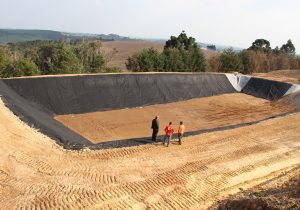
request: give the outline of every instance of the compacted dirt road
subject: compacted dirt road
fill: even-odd
[[[298,113],[279,118],[268,120],[254,125],[236,129],[206,134],[185,138],[182,147],[174,142],[167,148],[160,143],[135,147],[94,151],[66,151],[59,147],[51,140],[23,123],[0,101],[0,205],[1,209],[129,209],[205,209],[213,202],[230,193],[235,193],[241,188],[246,189],[253,186],[278,176],[283,172],[300,166],[300,114]]]
[[[272,116],[292,111],[294,110],[294,106],[283,102],[273,102],[244,94],[238,93],[234,94],[226,94],[218,96],[194,99],[172,103],[155,105],[136,108],[81,114],[56,116],[55,119],[61,122],[69,128],[82,135],[94,143],[117,140],[146,137],[151,136],[151,121],[155,115],[160,115],[160,134],[163,135],[163,129],[169,121],[173,121],[173,126],[177,132],[177,129],[181,120],[186,126],[187,131],[192,131],[203,130],[247,123],[265,119]]]

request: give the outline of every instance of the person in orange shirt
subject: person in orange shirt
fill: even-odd
[[[180,125],[178,129],[178,137],[179,143],[181,146],[182,142],[183,135],[185,131],[185,126],[184,126],[182,121],[181,120]]]

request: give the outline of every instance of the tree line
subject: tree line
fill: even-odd
[[[70,40],[48,41],[34,41],[15,43],[0,45],[0,77],[9,77],[30,76],[37,75],[60,74],[94,73],[103,72],[118,72],[121,70],[116,67],[108,67],[107,62],[109,59],[108,55],[102,51],[102,44],[100,40],[94,39],[83,39],[79,40]]]
[[[178,72],[179,71],[192,72],[217,71],[222,72],[234,72],[232,71],[248,74],[255,72],[265,72],[283,69],[300,69],[300,57],[295,55],[296,50],[291,40],[289,40],[281,48],[277,47],[271,50],[270,42],[264,39],[256,39],[248,49],[238,52],[234,51],[233,48],[229,48],[207,60],[204,55],[200,46],[196,43],[194,38],[188,37],[184,31],[177,37],[173,36],[165,44],[163,52],[160,52],[153,48],[148,48],[136,53],[128,58],[126,63],[127,69],[135,72],[164,71],[171,71]],[[216,47],[213,45],[209,45],[208,48],[215,51]]]
[[[291,40],[279,47],[272,49],[269,41],[264,39],[256,39],[249,48],[238,52],[235,51],[231,48],[226,49],[222,52],[217,54],[210,59],[206,59],[201,48],[193,37],[188,37],[184,30],[177,37],[172,35],[165,45],[162,53],[153,48],[146,48],[141,51],[134,54],[127,59],[126,66],[128,70],[136,72],[195,72],[213,71],[224,72],[238,72],[248,74],[255,72],[265,72],[283,69],[300,69],[300,57],[295,54],[296,50]],[[12,77],[55,74],[71,74],[90,73],[113,72],[120,72],[120,68],[116,67],[108,67],[107,62],[114,56],[115,50],[109,54],[102,51],[102,41],[94,38],[86,39],[50,41],[34,41],[15,43],[0,45],[0,77]],[[207,47],[212,50],[217,50],[213,44]]]
[[[300,69],[300,57],[295,55],[296,50],[291,40],[288,40],[286,44],[283,44],[280,48],[276,46],[273,50],[270,46],[270,41],[263,39],[256,39],[248,49],[239,52],[235,52],[232,48],[228,48],[221,53],[213,57],[209,61],[209,70],[211,71],[230,72],[235,71],[243,73],[248,74],[256,72],[267,72],[276,70],[291,69]]]

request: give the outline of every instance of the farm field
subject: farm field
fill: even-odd
[[[142,49],[152,47],[160,52],[162,52],[164,47],[164,43],[146,41],[138,40],[132,40],[130,41],[107,41],[102,43],[103,48],[103,52],[108,55],[108,65],[113,67],[114,66],[121,67],[119,68],[123,71],[127,71],[125,63],[126,62],[128,57],[133,55],[133,54],[142,50]],[[218,53],[215,52],[210,50],[203,49],[203,52],[207,59]]]

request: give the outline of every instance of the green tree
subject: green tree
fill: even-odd
[[[145,49],[140,52],[135,54],[127,59],[126,65],[128,70],[139,71],[206,71],[206,62],[205,57],[200,47],[196,43],[194,38],[187,36],[184,31],[177,37],[173,36],[165,44],[163,53],[159,53],[158,51],[152,48]]]
[[[170,40],[166,41],[164,48],[164,49],[175,48],[181,50],[188,50],[192,47],[198,47],[197,43],[195,42],[195,38],[191,37],[188,37],[185,32],[186,31],[182,31],[180,35],[178,37],[172,36],[171,35]]]
[[[207,66],[205,57],[202,51],[199,47],[192,47],[186,51],[183,52],[185,60],[184,58],[184,60],[185,66],[188,72],[189,71],[198,72],[202,72],[206,71],[206,68]]]
[[[186,66],[185,66],[183,54],[179,49],[175,48],[167,48],[169,49],[165,49],[163,54],[164,66],[164,70],[167,71],[186,71]]]
[[[101,41],[97,40],[92,40],[90,41],[86,41],[76,42],[76,44],[74,48],[76,55],[79,59],[83,67],[85,72],[90,72],[94,73],[96,72],[100,72],[105,68],[106,64],[106,60],[103,54],[101,49],[102,45]]]
[[[270,43],[268,40],[262,39],[256,39],[252,44],[252,46],[248,48],[248,50],[261,51],[265,52],[269,52],[271,50]]]
[[[196,72],[205,71],[207,67],[205,57],[201,49],[198,45],[193,37],[188,37],[183,30],[178,37],[172,36],[165,44],[163,53],[165,62],[165,71],[192,71]]]
[[[40,74],[40,73],[36,64],[29,60],[23,59],[19,59],[19,60],[8,63],[5,65],[1,72],[1,76],[4,77],[16,77],[27,76],[31,76]]]
[[[291,55],[295,55],[295,51],[296,51],[295,47],[290,39],[289,39],[286,44],[282,45],[282,47],[280,49],[281,51],[287,54]]]
[[[72,73],[81,73],[82,67],[82,63],[81,65],[80,61],[72,50],[69,44],[63,43],[57,43],[53,44],[50,44],[43,46],[40,47],[38,51],[39,57],[38,63],[42,74],[63,74],[63,73],[67,74]]]
[[[233,49],[234,48],[228,48],[223,51],[220,57],[221,65],[221,70],[227,72],[236,71],[240,71],[243,69],[242,62],[240,58],[237,54]]]
[[[95,55],[97,56],[93,56],[93,57],[88,66],[89,66],[89,72],[95,73],[97,72],[101,72],[101,70],[105,67],[106,63],[106,62],[103,56],[101,55]]]
[[[141,51],[141,52],[136,54],[131,57],[129,57],[126,63],[127,68],[134,71],[147,71],[145,72],[154,71],[158,71],[162,69],[163,67],[163,60],[162,56],[157,50],[152,47],[150,48],[146,48]]]
[[[139,72],[143,70],[140,69],[139,62],[139,53],[136,53],[131,56],[129,57],[128,58],[125,64],[127,69],[130,70],[134,71],[135,72]]]
[[[242,69],[242,73],[247,74],[248,74],[252,73],[254,69],[254,65],[251,59],[251,56],[249,52],[250,51],[244,50],[242,51],[238,54],[238,55],[241,61],[241,66],[243,67]]]
[[[9,63],[10,63],[10,53],[9,49],[3,46],[0,46],[0,72],[1,70],[1,69]]]

